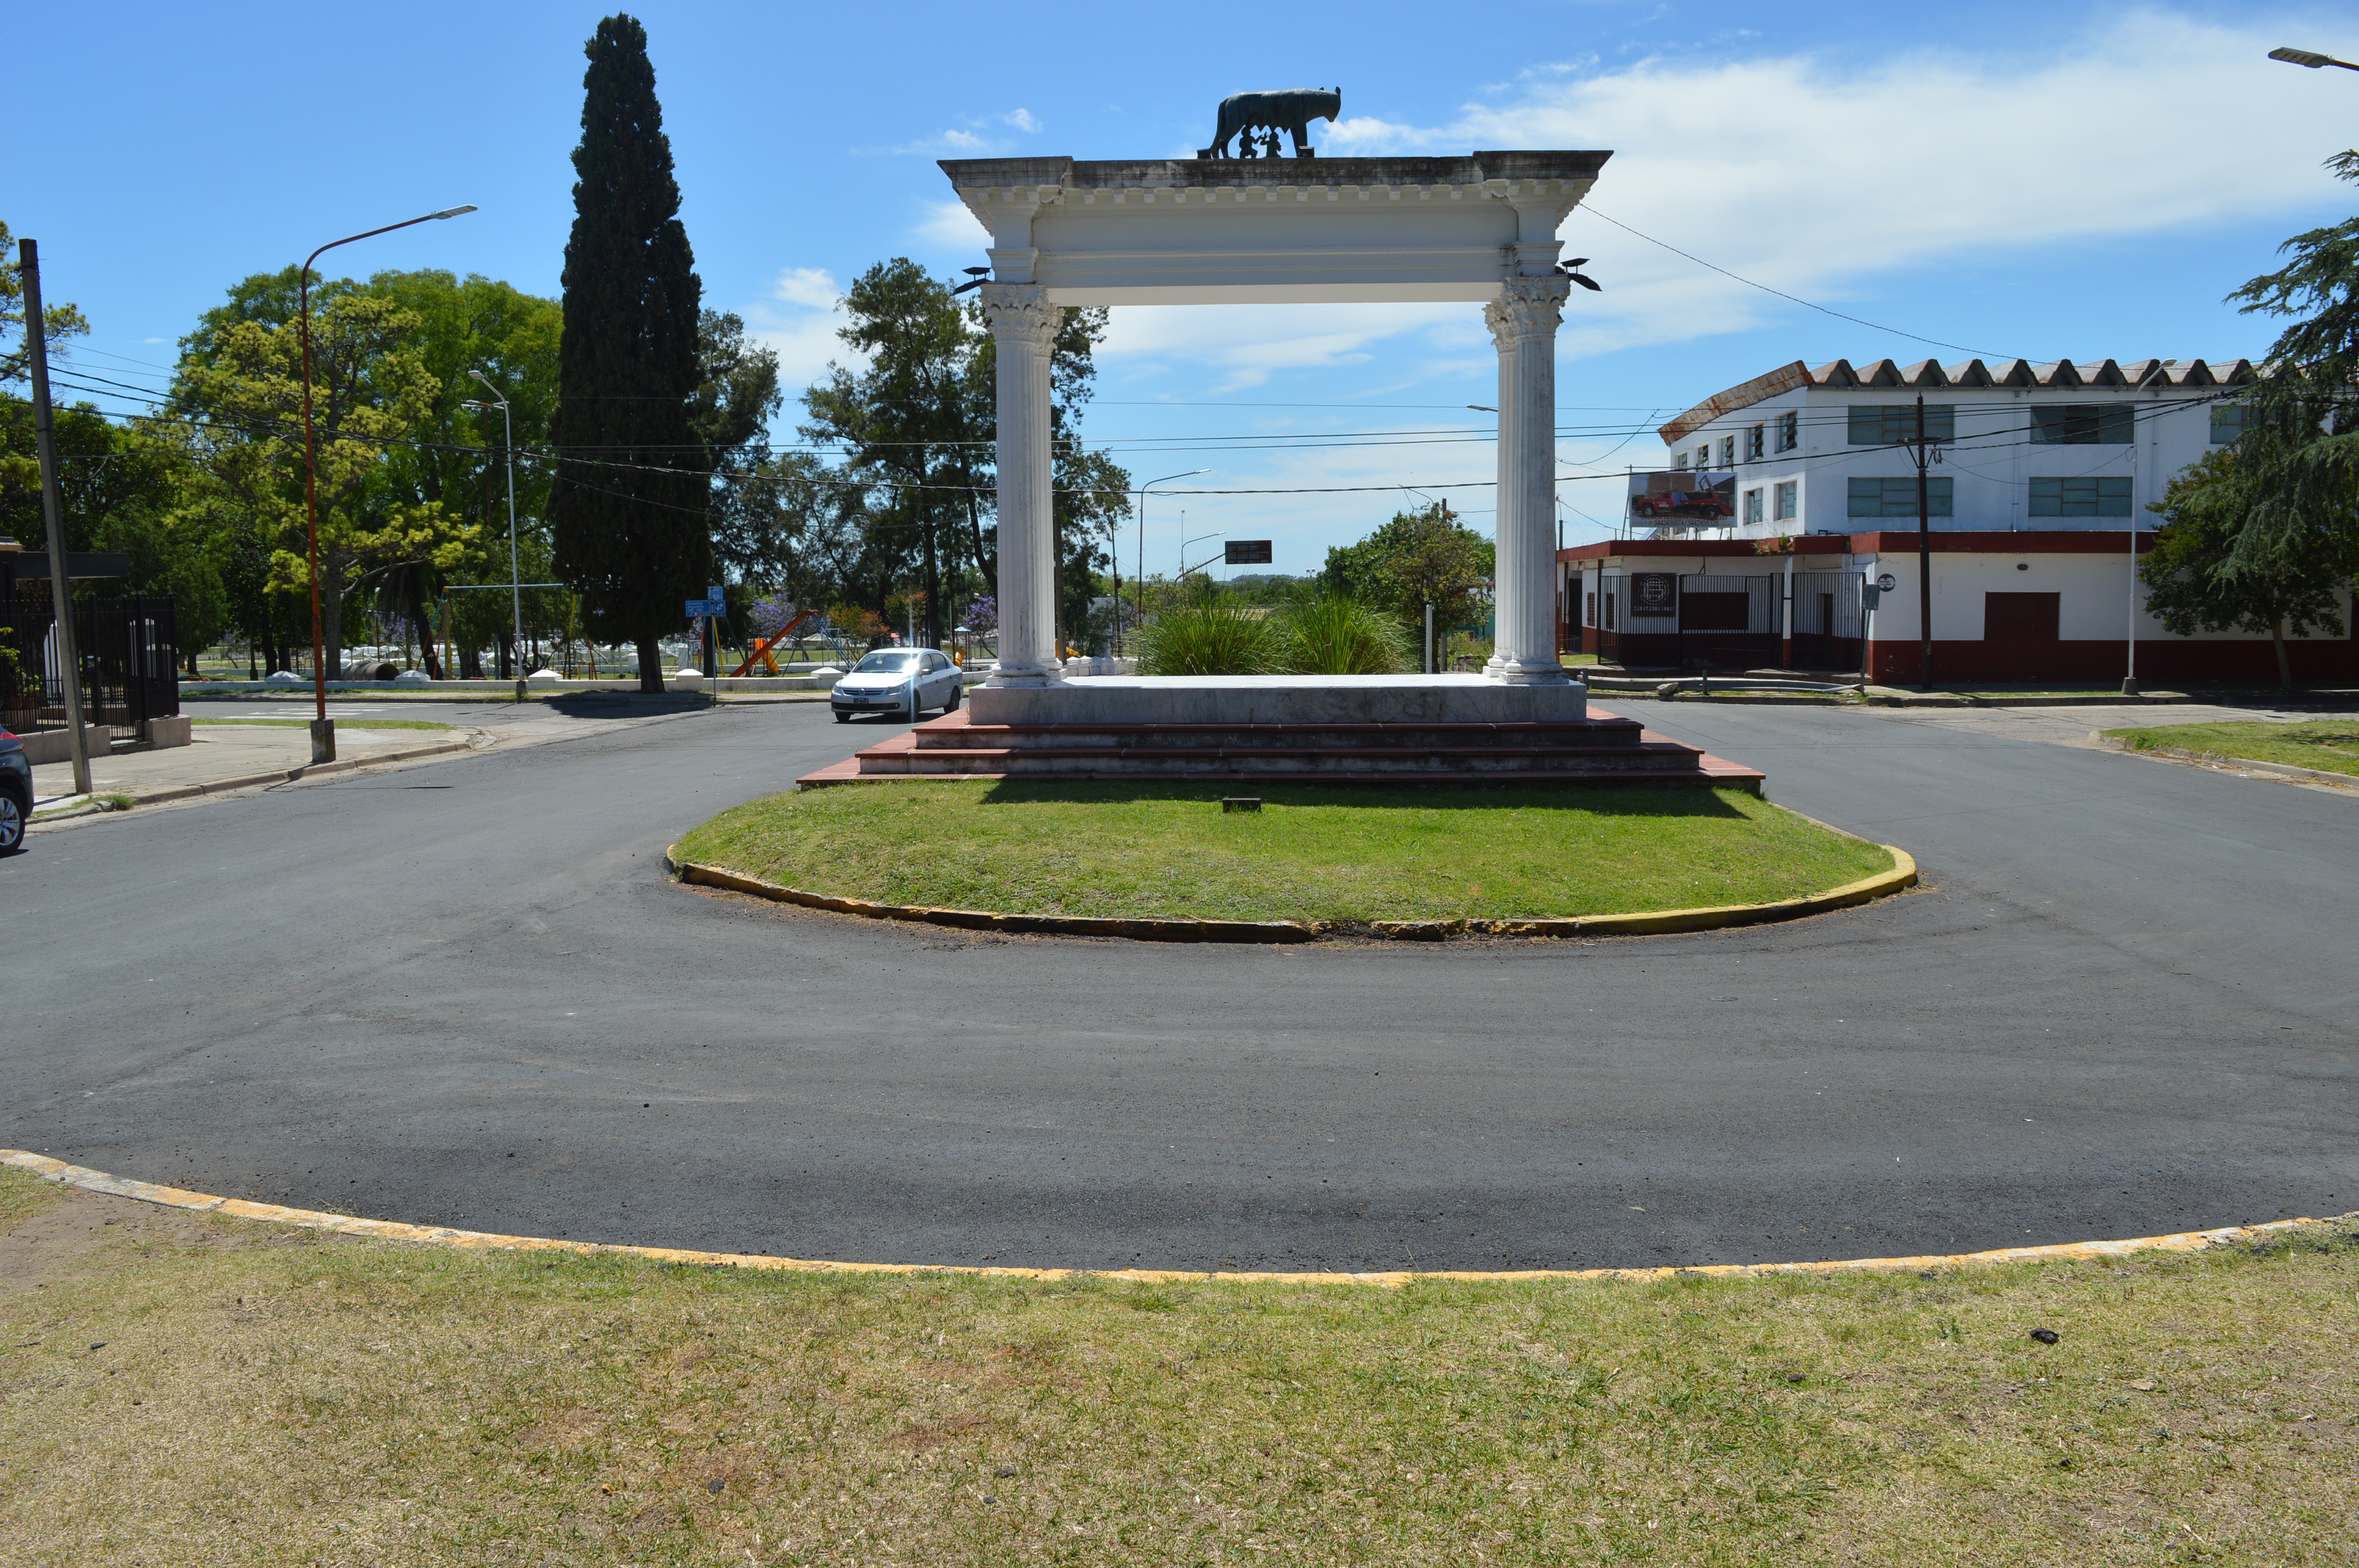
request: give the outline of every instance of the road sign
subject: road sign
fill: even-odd
[[[726,613],[725,599],[716,596],[706,600],[692,599],[685,600],[685,613],[690,617],[705,617],[721,616]]]
[[[1272,542],[1268,540],[1232,540],[1226,542],[1224,547],[1224,565],[1250,564],[1270,564],[1272,560]]]

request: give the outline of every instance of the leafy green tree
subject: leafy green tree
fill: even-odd
[[[1420,636],[1426,606],[1432,606],[1437,627],[1445,630],[1473,624],[1487,602],[1495,569],[1495,543],[1460,523],[1446,501],[1397,514],[1389,522],[1353,546],[1331,547],[1321,582],[1332,589],[1377,604],[1402,617]]]
[[[591,632],[601,641],[636,643],[643,691],[663,690],[658,638],[684,622],[683,600],[701,596],[712,577],[707,448],[692,418],[701,379],[698,359],[701,287],[679,212],[679,196],[642,24],[625,14],[603,18],[588,45],[582,140],[574,154],[576,214],[565,252],[559,405],[550,434],[558,460],[549,506],[557,571],[580,593]]]
[[[711,523],[715,553],[726,577],[767,588],[782,585],[788,571],[793,510],[768,446],[768,424],[784,404],[777,351],[747,338],[744,319],[735,313],[703,310],[699,330],[699,382],[690,417],[711,452],[713,476]]]
[[[419,436],[441,389],[415,342],[421,323],[416,313],[382,296],[342,291],[312,314],[311,376],[322,635],[328,668],[342,665],[345,596],[369,573],[416,561],[451,570],[476,552],[480,529],[449,520],[439,502],[417,503],[386,494],[381,481],[389,453]],[[233,319],[201,334],[201,346],[184,359],[176,381],[176,401],[189,418],[188,439],[212,493],[190,515],[242,517],[271,542],[267,591],[283,598],[308,599],[310,570],[307,546],[301,345],[298,325]]]
[[[2294,581],[2310,569],[2309,558],[2322,549],[2348,557],[2359,545],[2359,217],[2293,237],[2279,249],[2293,255],[2288,266],[2250,281],[2229,297],[2246,313],[2297,318],[2272,344],[2260,382],[2245,398],[2244,432],[2236,445],[2232,490],[2243,500],[2242,520],[2225,573]],[[2337,155],[2327,166],[2344,180],[2359,180],[2359,150]]]
[[[2234,630],[2271,636],[2280,685],[2295,685],[2285,639],[2321,631],[2339,636],[2343,629],[2335,591],[2350,576],[2350,549],[2336,540],[2335,508],[2311,518],[2300,546],[2239,555],[2239,548],[2261,498],[2241,446],[2214,449],[2171,481],[2163,499],[2148,508],[2166,517],[2153,550],[2140,562],[2139,576],[2147,588],[2147,607],[2174,635]]]
[[[983,464],[976,443],[991,439],[991,420],[975,404],[981,357],[988,355],[989,339],[942,284],[906,257],[875,264],[853,282],[843,300],[848,320],[839,336],[865,361],[857,373],[836,364],[805,393],[805,438],[847,448],[844,474],[865,481],[861,494],[867,503],[857,581],[845,584],[862,601],[881,611],[885,596],[908,576],[918,576],[928,606],[924,639],[939,646],[944,569],[955,556],[969,556],[981,578],[989,576],[981,533]]]

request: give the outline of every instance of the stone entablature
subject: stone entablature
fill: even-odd
[[[1270,159],[1082,160],[1067,157],[941,161],[961,200],[993,235],[989,253],[997,283],[1042,285],[1058,304],[1491,301],[1506,276],[1553,274],[1560,250],[1554,231],[1593,183],[1608,152],[1478,152],[1464,157]]]

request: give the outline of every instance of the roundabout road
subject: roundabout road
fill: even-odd
[[[2359,1042],[2359,800],[1886,714],[1627,704],[1625,711],[1768,772],[1774,799],[1917,853],[1930,889],[1863,910],[1752,932],[1589,943],[1242,948],[1001,938],[820,915],[687,891],[664,877],[662,849],[697,822],[875,739],[806,705],[728,709],[44,833],[0,868],[6,948],[0,1037],[0,1144],[213,1193],[470,1228],[813,1257],[927,1262],[1323,1269],[1586,1267],[1960,1251],[2359,1209],[2353,1046]]]

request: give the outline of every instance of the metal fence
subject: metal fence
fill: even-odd
[[[174,606],[170,597],[133,595],[103,600],[82,599],[72,605],[86,722],[106,725],[114,741],[144,741],[147,719],[179,714],[178,651]],[[20,588],[11,600],[0,600],[0,646],[15,657],[0,660],[0,725],[21,734],[67,728],[64,686],[51,598],[45,584],[36,590]]]

